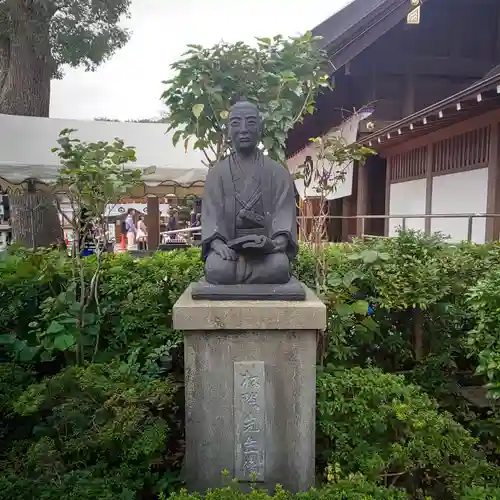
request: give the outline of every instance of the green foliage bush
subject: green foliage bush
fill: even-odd
[[[464,492],[460,499],[461,500],[500,500],[500,488],[493,488],[475,487],[467,488]]]
[[[463,338],[477,324],[477,316],[466,299],[468,291],[500,263],[500,247],[497,243],[483,245],[465,244],[451,245],[437,235],[431,237],[410,230],[395,238],[332,246],[326,249],[327,273],[325,285],[321,291],[329,307],[329,326],[323,349],[323,364],[331,363],[344,366],[377,366],[386,371],[403,372],[411,379],[434,393],[448,389],[451,378],[458,372],[473,372],[477,366],[476,359],[470,359]],[[310,251],[303,251],[296,268],[299,276],[310,286],[314,286],[315,278],[312,273],[314,257]],[[416,336],[419,323],[421,328],[423,359],[416,358]],[[367,315],[368,305],[373,307],[373,315]]]
[[[129,254],[109,255],[104,258],[99,289],[100,315],[94,303],[87,310],[88,321],[82,332],[77,325],[78,298],[75,289],[68,286],[68,278],[71,274],[71,264],[66,256],[58,253],[34,252],[21,251],[0,261],[0,293],[5,299],[5,306],[0,313],[0,345],[17,360],[28,362],[59,362],[62,354],[67,358],[73,359],[76,344],[82,347],[85,360],[101,361],[132,356],[144,362],[155,361],[180,343],[180,336],[171,328],[171,314],[172,306],[186,286],[201,275],[202,267],[197,250],[185,252],[158,253],[148,259],[133,259]],[[89,278],[98,262],[93,256],[84,260]]]
[[[489,383],[494,395],[498,381],[498,329],[500,245],[451,245],[438,236],[428,237],[410,230],[396,238],[330,246],[324,249],[325,276],[315,276],[317,256],[305,247],[294,267],[298,277],[322,296],[328,306],[328,329],[320,340],[318,363],[325,369],[318,378],[318,473],[332,469],[336,479],[325,488],[296,497],[300,499],[380,499],[425,498],[468,500],[498,497],[499,478],[500,420],[494,411],[489,415],[471,407],[459,394],[457,386]],[[161,253],[139,260],[125,254],[103,256],[97,301],[89,303],[83,328],[76,316],[78,293],[71,285],[74,264],[64,253],[14,249],[0,261],[0,498],[84,499],[97,498],[152,499],[176,489],[183,453],[182,336],[171,328],[171,308],[186,286],[203,273],[198,250]],[[208,493],[206,498],[242,498],[246,496],[226,489]],[[98,262],[91,257],[84,259],[84,279],[91,280]]]
[[[392,239],[331,246],[326,249],[327,273],[325,285],[320,291],[329,305],[329,327],[324,361],[347,366],[374,364],[388,371],[406,371],[415,368],[413,309],[418,308],[423,313],[424,353],[429,369],[438,376],[440,371],[447,377],[452,371],[475,368],[475,361],[468,361],[462,334],[476,325],[477,314],[465,299],[468,291],[500,262],[500,245],[450,245],[438,237],[426,237],[416,232],[408,232]],[[158,253],[150,258],[136,260],[126,254],[105,256],[99,290],[101,312],[97,321],[94,304],[87,312],[96,319],[79,337],[86,350],[85,359],[92,359],[97,340],[98,354],[93,361],[101,361],[114,357],[131,355],[133,345],[142,360],[162,345],[179,343],[179,335],[171,330],[171,307],[188,283],[201,276],[202,268],[198,250]],[[66,314],[72,299],[66,287],[72,264],[58,253],[19,251],[0,261],[0,291],[5,305],[0,311],[0,342],[20,357],[23,346],[15,341],[41,347],[36,335],[47,336],[48,330],[73,336],[71,318],[61,316],[61,311]],[[313,289],[316,284],[314,254],[304,247],[295,266],[298,277]],[[84,261],[90,277],[97,262],[91,256]],[[418,363],[420,382],[433,383]],[[368,304],[374,305],[374,315],[367,316]],[[24,359],[34,354],[27,349]],[[59,319],[66,326],[60,331]],[[58,353],[57,345],[51,357]]]
[[[68,284],[72,271],[71,259],[57,252],[27,251],[20,249],[0,261],[0,292],[5,305],[0,312],[0,355],[5,363],[0,368],[0,480],[0,498],[48,498],[136,498],[140,492],[168,491],[178,480],[178,471],[182,457],[183,428],[178,390],[179,363],[172,371],[173,358],[178,354],[182,336],[171,328],[171,312],[173,304],[188,283],[198,278],[202,268],[197,252],[159,253],[148,259],[136,260],[128,255],[105,256],[102,264],[103,270],[99,290],[100,315],[93,303],[86,313],[96,318],[83,331],[78,329],[71,305],[78,299]],[[75,342],[83,348],[85,365],[76,367]],[[97,263],[95,257],[85,258],[86,274],[89,280]],[[171,371],[171,379],[163,378],[166,371]]]
[[[492,268],[483,279],[470,289],[468,296],[468,303],[476,320],[474,326],[467,340],[467,344],[471,355],[475,355],[479,360],[477,373],[486,375],[489,381],[488,386],[491,395],[496,399],[500,398],[500,339],[499,335],[500,327],[500,269]]]
[[[398,490],[392,487],[388,488],[377,486],[358,475],[330,483],[323,487],[318,489],[311,489],[310,491],[293,495],[278,487],[273,495],[270,495],[266,492],[255,489],[248,493],[244,493],[238,488],[236,483],[224,488],[208,491],[205,495],[197,494],[189,494],[185,489],[170,496],[168,500],[286,500],[405,500],[409,497],[402,490]]]
[[[403,487],[414,494],[421,492],[427,495],[432,494],[439,498],[445,498],[445,493],[457,499],[466,487],[476,484],[482,485],[485,477],[496,474],[500,481],[500,470],[488,464],[484,455],[475,448],[476,440],[446,412],[440,411],[437,404],[417,386],[406,383],[403,377],[381,372],[378,368],[359,368],[337,371],[324,371],[317,379],[317,398],[318,426],[324,441],[324,450],[327,462],[339,464],[342,470],[348,472],[360,471],[369,479]]]
[[[136,498],[136,492],[151,488],[161,488],[167,477],[160,478],[162,460],[171,428],[177,424],[171,420],[174,403],[174,389],[170,380],[148,380],[126,365],[117,363],[108,365],[92,364],[85,367],[72,366],[53,376],[31,385],[13,401],[11,411],[17,419],[23,420],[32,434],[15,442],[1,462],[3,472],[0,478],[0,498],[75,498],[84,499],[107,498]]]

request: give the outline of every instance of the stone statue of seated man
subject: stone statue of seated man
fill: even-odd
[[[202,207],[202,256],[205,263],[205,278],[208,283],[215,285],[258,284],[287,284],[291,278],[291,265],[298,252],[296,210],[293,178],[287,169],[261,152],[258,148],[261,138],[261,118],[257,106],[247,101],[239,101],[231,108],[229,116],[229,132],[233,147],[232,155],[211,167],[206,177]]]

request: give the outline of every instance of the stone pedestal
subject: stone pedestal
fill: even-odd
[[[185,354],[186,438],[186,480],[189,489],[199,491],[227,484],[222,475],[222,470],[228,470],[231,478],[236,478],[242,483],[257,482],[258,486],[271,489],[278,483],[294,492],[308,489],[315,483],[315,375],[317,331],[326,328],[326,307],[311,291],[306,290],[306,301],[260,301],[192,300],[192,284],[174,306],[173,317],[174,328],[184,331]]]

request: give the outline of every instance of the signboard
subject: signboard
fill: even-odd
[[[105,217],[121,217],[126,215],[129,209],[133,209],[140,214],[147,215],[147,204],[135,203],[123,203],[121,204],[110,204],[106,206],[105,213]],[[160,213],[163,215],[167,214],[170,206],[169,204],[159,204]]]

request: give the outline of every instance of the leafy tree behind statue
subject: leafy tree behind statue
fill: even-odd
[[[128,31],[118,25],[119,19],[129,14],[130,0],[0,0],[0,113],[19,115],[48,117],[49,113],[51,79],[61,77],[63,64],[74,67],[81,66],[92,70],[108,58],[118,49],[124,46],[129,37]]]
[[[314,37],[310,32],[301,37],[285,38],[279,35],[272,38],[258,38],[255,48],[242,42],[231,44],[223,42],[209,48],[191,44],[183,58],[171,65],[176,76],[165,82],[167,88],[162,96],[168,108],[169,130],[175,130],[173,138],[174,146],[182,139],[187,150],[191,139],[193,148],[204,151],[207,165],[211,165],[228,155],[229,148],[226,125],[229,108],[236,98],[241,97],[258,104],[262,114],[264,131],[264,149],[276,160],[284,162],[287,132],[307,115],[314,112],[316,97],[323,87],[329,87],[328,62],[325,52],[317,48],[318,37]]]
[[[228,111],[235,98],[243,97],[258,104],[263,120],[263,147],[273,159],[285,163],[286,140],[288,132],[307,115],[314,113],[316,100],[323,88],[329,88],[329,73],[334,71],[329,63],[326,52],[318,48],[319,37],[315,37],[309,32],[302,36],[286,38],[279,35],[272,38],[257,38],[256,48],[239,41],[235,44],[221,43],[209,48],[191,44],[182,59],[171,65],[176,75],[165,83],[168,89],[162,94],[168,109],[167,121],[170,130],[175,130],[173,138],[174,146],[182,139],[187,150],[189,145],[204,152],[207,166],[211,166],[228,155],[227,121]],[[327,137],[310,139],[317,150],[313,175],[318,187],[314,196],[320,208],[311,225],[305,218],[301,218],[301,237],[315,246],[317,261],[317,291],[321,292],[326,272],[322,249],[328,217],[328,198],[345,179],[347,168],[355,161],[362,164],[367,155],[374,153],[370,149],[348,144],[342,139]],[[303,164],[296,173],[296,177],[304,177]],[[302,215],[312,214],[305,202]],[[302,230],[304,226],[309,226],[309,230]]]

